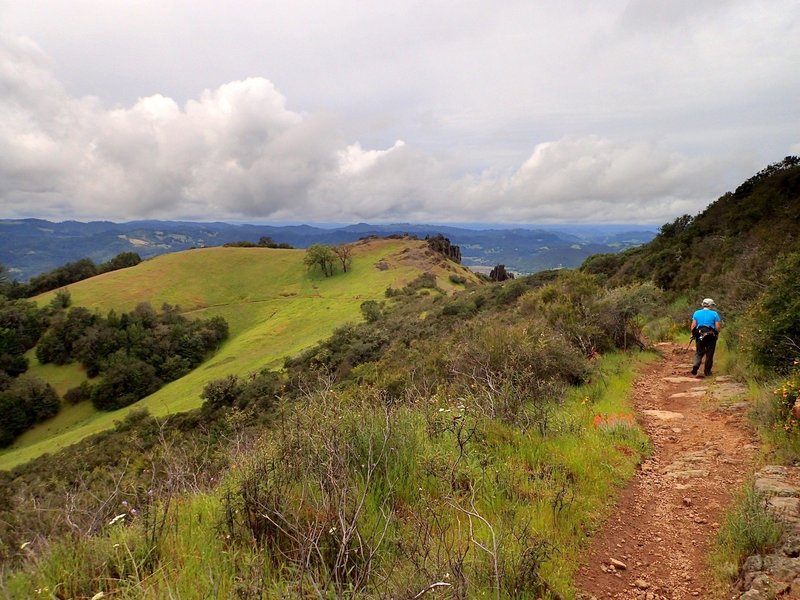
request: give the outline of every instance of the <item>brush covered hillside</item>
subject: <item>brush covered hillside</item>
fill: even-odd
[[[649,283],[604,291],[592,275],[555,271],[494,285],[458,284],[462,289],[452,297],[415,284],[362,307],[363,323],[345,326],[272,371],[221,370],[204,386],[201,408],[164,417],[138,410],[120,419],[113,428],[0,474],[3,497],[0,506],[0,597],[114,598],[475,598],[555,598],[570,593],[575,559],[592,531],[611,508],[615,488],[631,476],[649,446],[625,399],[637,364],[653,357],[640,351],[644,313],[658,308],[658,291]],[[337,277],[309,282],[306,292],[330,297]],[[380,279],[370,296],[364,289],[357,299],[384,297],[387,282]],[[390,254],[385,248],[364,261],[370,268]],[[398,262],[416,250],[397,247],[392,252]],[[230,346],[243,328],[232,317]],[[256,298],[246,286],[233,295]],[[227,345],[210,363],[222,362]]]
[[[6,469],[47,452],[53,452],[90,435],[111,428],[131,410],[146,409],[156,417],[200,407],[202,389],[208,382],[231,374],[243,375],[262,369],[280,367],[286,357],[293,356],[348,322],[362,319],[360,307],[366,300],[381,301],[387,288],[402,288],[425,272],[433,274],[437,285],[445,291],[464,287],[449,280],[477,282],[476,275],[428,249],[424,242],[408,239],[363,241],[352,246],[352,264],[347,272],[328,277],[304,265],[305,251],[258,248],[207,248],[160,256],[130,268],[111,272],[70,285],[68,291],[72,306],[105,315],[112,311],[118,315],[135,310],[140,303],[148,303],[156,310],[166,303],[182,316],[191,319],[223,318],[228,326],[228,340],[207,362],[128,408],[109,412],[95,410],[87,400],[76,404],[64,403],[58,415],[22,434],[11,447],[0,454],[0,469]],[[27,353],[31,367],[28,374],[49,382],[61,396],[87,379],[85,370],[75,362],[61,366],[38,363],[34,349]],[[57,298],[57,291],[36,298],[43,307]]]
[[[775,260],[780,256],[800,251],[800,158],[791,156],[764,169],[737,187],[735,191],[726,193],[697,216],[685,215],[663,226],[654,240],[642,246],[617,254],[604,254],[588,258],[582,267],[584,271],[607,275],[611,286],[649,279],[665,290],[711,296],[731,307],[740,308],[752,301],[764,288]]]

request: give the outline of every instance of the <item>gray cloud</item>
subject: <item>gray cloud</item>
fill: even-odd
[[[792,0],[690,3],[637,0],[590,4],[570,0],[554,5],[513,0],[497,6],[479,1],[452,4],[421,2],[408,6],[378,1],[366,6],[345,2],[243,3],[232,11],[210,2],[136,3],[113,15],[89,0],[74,5],[43,0],[35,8],[24,3],[0,5],[0,185],[2,216],[128,219],[138,217],[217,219],[511,221],[665,221],[685,212],[693,213],[758,169],[800,147],[800,82],[794,74],[800,58],[800,7]]]

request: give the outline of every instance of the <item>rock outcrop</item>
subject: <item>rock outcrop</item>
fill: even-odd
[[[514,279],[513,273],[506,271],[505,266],[501,264],[494,267],[490,273],[489,276],[492,281],[500,282],[505,281],[510,279]]]
[[[459,246],[451,244],[450,240],[441,234],[430,237],[426,237],[426,240],[430,248],[435,251],[442,254],[449,259],[457,263],[461,264],[461,252]]]

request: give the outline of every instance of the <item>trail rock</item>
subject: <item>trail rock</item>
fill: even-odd
[[[785,593],[793,589],[793,582],[800,578],[800,488],[796,483],[800,478],[800,467],[765,466],[755,475],[755,489],[768,497],[767,505],[775,517],[784,523],[783,543],[771,554],[764,556],[751,556],[745,561],[740,578],[741,588],[745,592],[738,598],[743,599],[771,598]]]
[[[621,570],[625,570],[627,569],[627,565],[621,561],[612,557],[612,558],[609,559],[609,563],[616,568]]]
[[[800,536],[794,535],[789,537],[783,545],[781,550],[786,556],[794,558],[800,557]]]
[[[645,415],[661,420],[668,420],[683,419],[684,415],[680,413],[676,412],[661,410],[644,410],[641,412]]]

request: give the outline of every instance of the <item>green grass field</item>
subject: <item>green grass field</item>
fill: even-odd
[[[450,271],[475,279],[465,268],[427,256],[423,242],[408,240],[377,240],[355,245],[351,271],[328,278],[303,266],[305,251],[256,248],[210,248],[163,255],[132,268],[112,272],[68,286],[73,304],[101,311],[127,312],[143,301],[159,310],[163,303],[180,306],[182,313],[203,318],[221,315],[230,325],[230,337],[218,352],[196,370],[130,407],[111,412],[97,412],[90,405],[64,406],[60,414],[23,434],[12,447],[0,453],[0,470],[6,470],[46,453],[50,453],[112,426],[134,408],[146,408],[156,417],[200,407],[200,393],[207,382],[231,374],[240,375],[263,368],[280,368],[285,357],[294,355],[329,335],[337,326],[361,319],[360,304],[367,299],[383,300],[386,287],[401,287],[424,270],[435,272],[440,286],[447,289],[457,288],[447,279]],[[30,373],[52,383],[61,394],[84,378],[78,366],[39,365],[33,358]],[[36,298],[41,305],[50,301],[55,291]],[[375,268],[382,261],[388,268]]]

